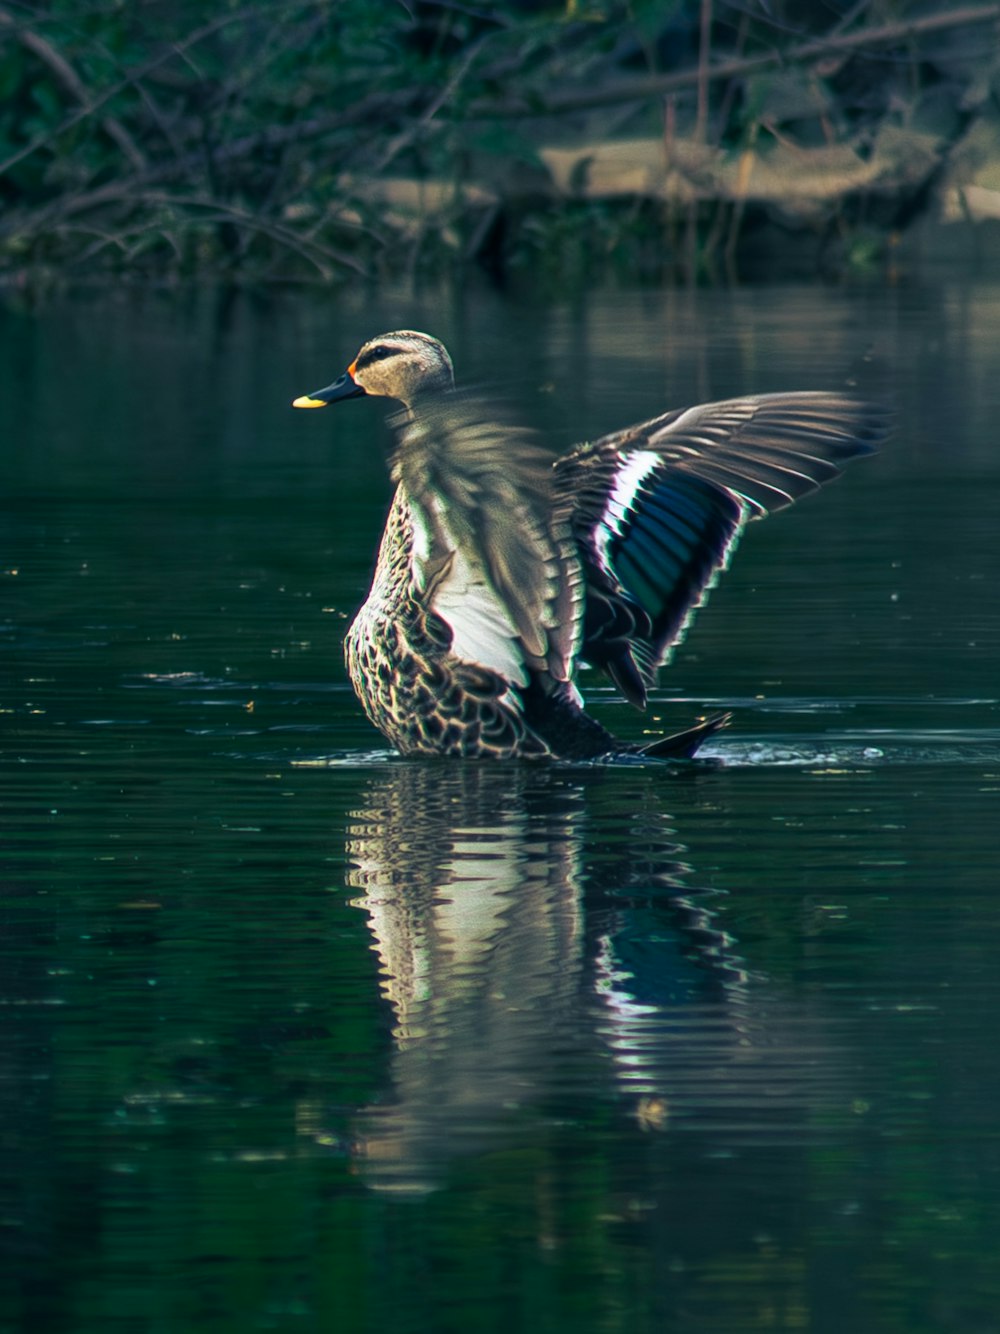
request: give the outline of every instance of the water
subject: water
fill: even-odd
[[[979,1331],[1000,1329],[997,809],[1000,799],[998,451],[1000,288],[955,286],[877,291],[804,290],[598,296],[531,309],[486,292],[422,297],[95,294],[0,312],[0,799],[3,902],[0,939],[0,1330],[190,1330]],[[590,682],[600,716],[623,735],[682,726],[704,708],[731,707],[737,717],[697,766],[484,766],[400,762],[366,724],[343,677],[339,641],[366,584],[386,499],[380,405],[358,402],[313,415],[289,412],[289,399],[329,381],[371,332],[426,327],[449,341],[464,378],[501,382],[560,446],[683,402],[753,391],[892,380],[901,422],[895,443],[822,494],[753,528],[663,680],[645,720]]]

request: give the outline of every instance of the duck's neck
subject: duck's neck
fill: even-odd
[[[454,378],[442,371],[441,376],[428,383],[423,383],[404,398],[400,397],[394,401],[400,406],[387,419],[388,423],[397,433],[402,431],[419,417],[424,409],[430,408],[444,396],[455,391]]]

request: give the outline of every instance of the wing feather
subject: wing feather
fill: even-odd
[[[872,451],[888,432],[892,418],[884,408],[849,396],[808,392],[743,398],[677,410],[580,447],[556,463],[557,492],[570,506],[573,531],[581,554],[587,597],[581,654],[607,671],[633,703],[643,707],[647,688],[730,559],[746,520],[783,508],[836,477],[849,459]]]
[[[532,432],[505,419],[496,406],[474,394],[450,393],[425,403],[402,429],[392,471],[428,530],[428,561],[456,555],[450,571],[433,595],[431,606],[454,630],[452,651],[499,672],[513,684],[524,685],[526,671],[542,671],[565,683],[572,675],[581,632],[584,581],[567,514],[555,505],[552,457]]]

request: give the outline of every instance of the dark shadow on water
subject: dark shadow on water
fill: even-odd
[[[561,1124],[595,1115],[624,1119],[636,1134],[695,1130],[740,1143],[803,1135],[814,1115],[830,1104],[839,1084],[839,1057],[822,1017],[793,1009],[766,977],[751,972],[726,924],[726,895],[700,888],[668,810],[674,783],[698,784],[701,775],[505,766],[400,763],[368,776],[347,825],[348,882],[368,920],[392,1027],[392,1049],[386,1095],[357,1115],[355,1144],[364,1178],[371,1186],[413,1192],[434,1189],[455,1157],[527,1141],[538,1133],[538,1118]]]

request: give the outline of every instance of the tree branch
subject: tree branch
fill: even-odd
[[[92,98],[86,86],[69,61],[48,41],[32,29],[19,25],[9,12],[0,7],[0,27],[15,30],[17,39],[24,48],[36,56],[49,70],[55,81],[69,97],[89,110],[92,105]],[[124,126],[115,117],[107,116],[101,119],[100,123],[106,134],[117,145],[134,168],[141,169],[145,167],[145,158]]]
[[[609,82],[595,90],[561,93],[517,103],[478,101],[467,108],[467,118],[489,119],[538,118],[658,97],[698,85],[703,76],[712,81],[743,76],[766,69],[817,60],[827,56],[861,51],[952,28],[971,26],[1000,21],[1000,4],[992,3],[958,7],[870,27],[851,33],[839,33],[809,40],[784,51],[775,50],[722,62],[703,71],[700,66],[670,74],[653,75]]]
[[[37,135],[28,143],[0,163],[0,176],[38,150],[50,144],[75,125],[91,116],[110,100],[127,88],[133,86],[155,69],[227,26],[259,13],[259,9],[247,7],[238,11],[217,17],[148,61],[111,86],[95,96],[88,96],[86,103],[77,111],[64,118],[58,126]]]

